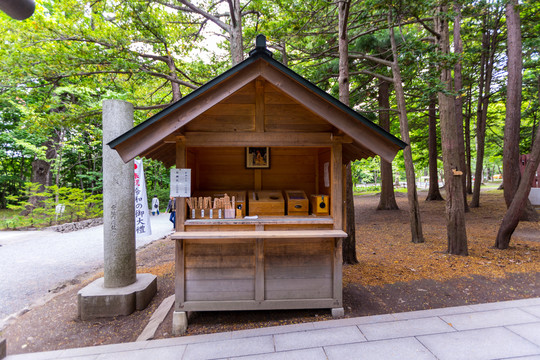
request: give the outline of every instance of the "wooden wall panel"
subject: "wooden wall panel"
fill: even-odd
[[[245,148],[241,147],[234,147],[232,148],[197,148],[196,151],[197,164],[196,169],[198,182],[197,188],[191,190],[245,190],[253,188],[254,180],[254,170],[245,168]]]
[[[252,81],[219,103],[226,104],[255,104],[255,81]]]
[[[305,107],[293,99],[271,84],[265,83],[265,130],[273,132],[300,132],[304,131],[311,132],[324,132],[333,130],[333,126],[321,117],[310,111]]]
[[[317,178],[323,180],[322,171],[322,165],[318,164],[318,159],[326,160],[326,156],[319,157],[320,148],[286,148],[272,147],[270,151],[271,163],[270,169],[245,169],[245,147],[229,147],[227,148],[193,148],[189,150],[194,154],[195,165],[192,177],[196,178],[195,184],[192,190],[250,190],[256,188],[256,172],[261,172],[261,190],[304,190],[307,195],[315,193]],[[316,168],[320,172],[317,177]]]
[[[255,127],[255,104],[227,104],[219,103],[193,120],[184,127],[186,131],[224,132],[245,131],[254,131]]]
[[[200,243],[187,240],[185,248],[185,301],[242,300],[252,300],[255,296],[255,242],[227,243]]]
[[[255,131],[255,82],[251,82],[230,96],[226,98],[188,123],[184,128],[184,131],[204,131],[208,132],[241,131]]]
[[[265,256],[264,262],[265,268],[265,299],[269,300],[288,299],[301,299],[332,298],[332,277],[333,271],[332,264],[333,239],[314,239],[300,243],[289,240],[266,241],[264,250]]]
[[[317,149],[311,148],[271,148],[271,165],[270,169],[262,170],[262,190],[269,190],[277,189],[282,190],[304,190],[308,195],[314,193],[316,188],[315,183],[316,175],[314,170],[317,156]]]
[[[267,82],[265,84],[265,104],[298,104],[298,102],[271,84]]]

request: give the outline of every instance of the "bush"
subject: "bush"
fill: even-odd
[[[25,185],[25,193],[23,197],[19,198],[12,196],[8,197],[8,208],[14,212],[12,216],[4,218],[0,222],[0,226],[7,228],[15,228],[29,226],[41,227],[99,217],[103,216],[103,209],[102,194],[93,195],[77,188],[72,188],[52,186],[43,186],[37,183],[26,182]]]

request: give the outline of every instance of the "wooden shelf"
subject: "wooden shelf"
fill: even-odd
[[[237,219],[189,219],[185,221],[185,225],[237,225],[291,225],[295,224],[306,225],[312,224],[327,225],[335,223],[332,217],[319,217],[313,216],[297,217],[281,216],[279,217],[260,217],[257,219],[243,219],[245,218]]]
[[[348,236],[344,231],[340,230],[285,230],[281,231],[277,230],[272,230],[268,231],[203,231],[181,232],[176,232],[171,235],[171,240],[192,239],[278,239],[285,238],[289,239],[316,238],[344,238]]]

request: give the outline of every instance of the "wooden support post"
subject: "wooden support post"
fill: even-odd
[[[334,243],[333,264],[333,298],[338,302],[336,307],[342,307],[342,238],[336,238]]]
[[[331,164],[332,173],[331,202],[332,215],[334,223],[334,229],[342,230],[344,225],[343,214],[344,201],[343,192],[343,185],[344,181],[342,162],[342,143],[336,143],[332,145]],[[334,243],[333,264],[333,290],[334,306],[332,309],[332,316],[336,318],[344,316],[344,310],[342,306],[342,238],[336,238]]]
[[[176,220],[176,231],[180,232],[184,231],[184,225],[186,217],[186,206],[184,198],[176,198],[176,212],[175,216]],[[185,168],[187,163],[186,158],[186,149],[184,141],[181,139],[177,139],[176,144],[176,168],[178,169]]]
[[[175,311],[182,311],[183,304],[185,300],[185,245],[186,239],[180,239],[175,241]]]
[[[342,143],[336,143],[332,145],[331,160],[331,176],[332,180],[331,185],[331,215],[334,221],[334,229],[343,230],[343,218],[342,207],[344,206],[342,192],[343,192],[342,163]]]
[[[342,198],[343,202],[342,211],[343,226],[342,230],[346,232],[347,228],[348,211],[347,200],[347,183],[346,178],[347,166],[343,164],[342,167]],[[354,203],[354,198],[353,201]]]
[[[265,287],[264,280],[264,239],[256,239],[255,250],[255,257],[256,261],[255,268],[255,301],[264,301],[264,291]]]
[[[315,169],[315,194],[320,194],[319,189],[319,151],[316,151],[315,156],[315,163],[314,161]],[[315,209],[312,210],[315,211]]]

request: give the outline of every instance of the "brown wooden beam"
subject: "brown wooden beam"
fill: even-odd
[[[342,138],[334,139],[332,133],[292,133],[262,132],[264,133],[250,132],[220,133],[213,132],[185,132],[186,146],[209,147],[244,146],[303,146],[330,146]]]

